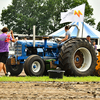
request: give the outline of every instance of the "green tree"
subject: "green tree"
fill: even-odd
[[[98,22],[96,30],[97,29],[99,32],[100,30],[100,22]]]
[[[95,25],[94,20],[94,18],[92,18],[93,12],[93,8],[88,4],[87,0],[13,0],[12,3],[12,5],[8,6],[7,9],[2,10],[1,19],[2,24],[6,24],[10,30],[11,29],[12,29],[18,33],[31,34],[32,34],[32,31],[33,25],[36,25],[36,35],[40,35],[49,34],[57,30],[67,24],[60,24],[60,14],[61,12],[65,12],[69,9],[71,9],[75,7],[84,3],[86,4],[85,13],[85,20],[83,20],[91,25]]]

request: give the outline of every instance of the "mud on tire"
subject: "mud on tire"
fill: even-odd
[[[67,75],[80,76],[84,76],[93,75],[95,70],[97,59],[95,51],[91,44],[85,39],[79,39],[75,38],[77,39],[72,39],[67,42],[62,46],[61,51],[59,55],[59,59],[60,67],[67,72],[64,73]]]

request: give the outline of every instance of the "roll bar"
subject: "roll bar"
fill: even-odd
[[[74,24],[75,25],[71,25],[70,24],[69,29],[74,26],[75,27],[76,26],[78,30],[77,35],[78,38],[80,30],[78,26]]]

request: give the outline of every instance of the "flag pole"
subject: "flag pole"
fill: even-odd
[[[83,38],[83,30],[84,26],[84,22],[83,20],[82,29],[82,33],[81,37]]]
[[[82,36],[81,36],[83,39],[83,35],[84,23],[84,19],[83,17],[83,21],[82,30]],[[84,9],[84,17],[85,15],[85,7]]]

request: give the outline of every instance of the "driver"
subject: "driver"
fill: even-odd
[[[56,39],[61,42],[58,44],[60,44],[68,39],[70,39],[71,36],[69,35],[71,34],[69,30],[69,26],[65,26],[65,30],[66,34],[65,32],[65,38],[61,40],[60,39]]]

